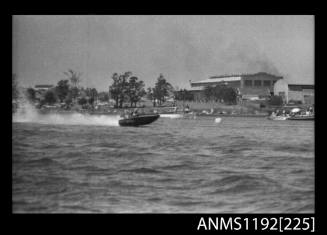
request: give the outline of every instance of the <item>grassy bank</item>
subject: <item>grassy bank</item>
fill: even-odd
[[[213,110],[213,114],[222,114],[220,113],[229,114],[234,114],[255,115],[267,115],[269,111],[268,109],[264,109],[260,108],[260,104],[259,103],[251,102],[243,102],[243,104],[231,105],[227,105],[222,103],[214,102],[207,102],[203,103],[197,102],[183,102],[177,102],[177,106],[182,107],[187,105],[191,108],[190,109],[198,113],[207,112],[211,113]]]
[[[176,104],[178,112],[183,111],[184,106],[188,105],[192,111],[198,114],[210,113],[210,115],[229,115],[252,116],[264,116],[269,114],[269,109],[261,109],[259,103],[251,102],[244,102],[241,106],[240,104],[234,105],[228,105],[220,103],[214,102],[208,102],[204,103],[196,102],[187,102],[177,101]],[[84,109],[78,108],[70,110],[64,110],[59,108],[55,109],[44,109],[40,112],[72,113],[75,112],[93,114],[115,114],[119,115],[125,112],[123,110],[128,110],[132,111],[134,108],[127,107],[121,108],[115,108],[107,106],[97,109]],[[146,102],[138,106],[139,113],[155,113],[153,112],[163,113],[172,112],[173,108],[171,103],[166,103],[160,106],[153,107],[152,102]]]

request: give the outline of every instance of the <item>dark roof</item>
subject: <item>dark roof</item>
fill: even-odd
[[[300,90],[303,89],[314,89],[314,85],[304,84],[288,84],[289,89],[299,90],[300,88]]]
[[[264,72],[257,72],[259,73],[249,74],[237,74],[223,75],[215,76],[211,76],[210,79],[215,78],[233,77],[241,77],[239,76],[245,77],[249,76],[264,75],[272,76],[278,78],[282,78],[282,76],[278,76],[274,75]]]
[[[35,85],[35,88],[50,88],[54,87],[54,85]]]

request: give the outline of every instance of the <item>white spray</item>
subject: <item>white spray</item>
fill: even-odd
[[[220,123],[222,119],[218,117],[217,118],[216,117],[214,121],[216,122],[214,123]]]
[[[25,98],[20,97],[18,101],[18,107],[16,111],[13,115],[13,122],[36,123],[44,124],[73,125],[88,125],[111,126],[119,126],[118,122],[120,118],[119,115],[95,115],[76,113],[66,113],[68,114],[60,113],[56,113],[42,114]]]
[[[160,114],[160,117],[165,118],[170,118],[172,119],[177,118],[181,118],[184,116],[181,114]]]

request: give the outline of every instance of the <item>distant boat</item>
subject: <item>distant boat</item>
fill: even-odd
[[[289,120],[304,120],[302,121],[309,120],[307,121],[311,120],[314,120],[314,115],[296,115],[294,116],[271,116],[267,118],[270,120],[280,121]]]
[[[127,118],[126,118],[119,120],[119,125],[122,126],[137,126],[146,125],[151,123],[157,120],[160,116],[159,114],[145,114],[143,115],[139,115]]]

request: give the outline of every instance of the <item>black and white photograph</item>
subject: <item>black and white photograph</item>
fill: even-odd
[[[223,213],[266,214],[278,213],[307,214],[315,211],[315,15],[86,15],[12,15],[12,213],[79,214],[154,214]]]

